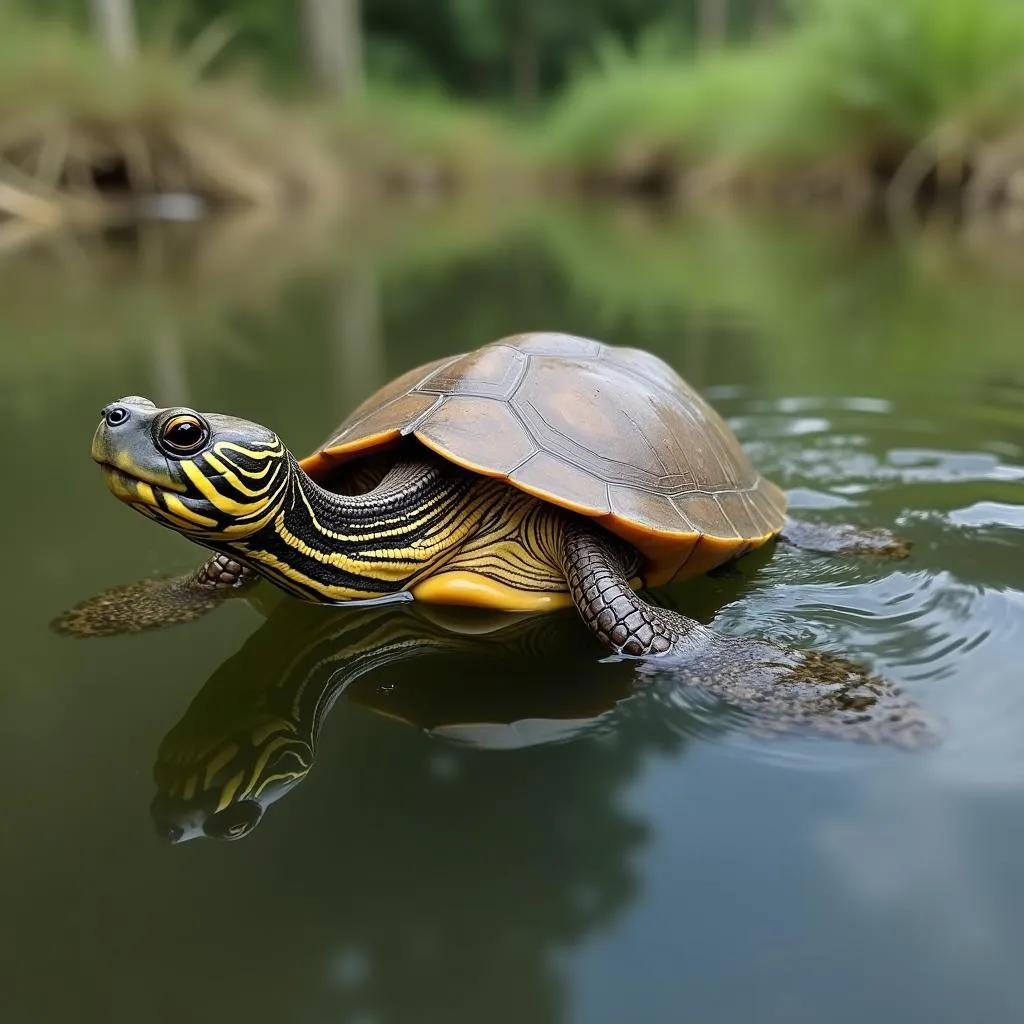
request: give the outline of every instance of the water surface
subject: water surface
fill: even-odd
[[[5,587],[0,732],[6,809],[0,857],[6,899],[0,934],[0,999],[4,1021],[161,1022],[579,1022],[1010,1022],[1024,1013],[1024,687],[1024,339],[1019,256],[940,237],[898,244],[828,224],[677,223],[635,211],[475,210],[395,212],[320,232],[237,223],[216,229],[152,228],[99,240],[63,240],[2,258],[0,356]],[[87,450],[100,406],[125,393],[243,415],[272,425],[297,452],[312,448],[361,397],[411,365],[527,329],[557,329],[645,347],[667,359],[715,402],[763,470],[785,485],[802,515],[897,528],[915,544],[907,563],[832,561],[780,549],[672,593],[683,610],[728,632],[847,654],[896,681],[947,723],[942,747],[916,755],[796,737],[764,741],[666,684],[633,693],[629,667],[605,663],[570,613],[512,640],[464,636],[396,665],[370,655],[395,641],[395,623],[351,613],[336,635],[332,616],[279,607],[270,617],[239,601],[183,629],[84,643],[54,636],[46,625],[61,609],[112,584],[193,566],[197,548],[120,507],[105,491]],[[256,828],[234,844],[198,836],[212,808],[153,801],[174,780],[175,751],[214,741],[272,707],[282,668],[313,652],[338,662],[316,676],[328,693],[333,671],[358,676],[325,714],[309,777],[279,790]],[[422,641],[441,626],[413,618],[407,628]]]

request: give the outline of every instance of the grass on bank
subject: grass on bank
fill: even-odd
[[[698,168],[729,181],[821,172],[834,178],[865,176],[889,179],[903,172],[910,186],[937,172],[960,185],[968,171],[1001,186],[1024,160],[1024,3],[1008,0],[802,0],[794,27],[765,43],[730,48],[690,60],[648,50],[632,57],[618,51],[578,77],[556,104],[543,131],[542,152],[549,164],[585,181],[626,186],[677,179]]]
[[[127,65],[115,66],[93,41],[58,23],[29,22],[0,15],[0,220],[47,225],[109,211],[109,197],[160,192],[193,192],[212,206],[276,207],[353,190],[436,192],[537,184],[553,175],[571,182],[637,190],[788,189],[869,196],[879,183],[905,205],[927,187],[960,194],[979,207],[1009,197],[1024,201],[1024,4],[1018,0],[796,0],[797,20],[774,38],[695,57],[654,41],[631,54],[607,45],[597,66],[581,72],[529,135],[496,113],[457,104],[446,97],[373,87],[362,101],[343,107],[325,102],[286,103],[269,95],[253,77],[238,73],[214,78],[204,72],[218,40],[213,27],[184,52],[156,44]]]
[[[329,191],[335,184],[330,154],[308,116],[268,97],[242,75],[209,81],[202,76],[202,38],[191,53],[177,54],[154,46],[128,64],[116,65],[90,40],[59,23],[40,24],[6,17],[0,19],[0,212],[35,219],[61,218],[96,201],[99,193],[189,192],[215,205],[271,205]]]
[[[328,133],[344,164],[353,168],[358,181],[376,190],[432,193],[519,186],[530,181],[533,171],[529,154],[517,129],[497,112],[471,107],[434,92],[411,93],[375,84],[360,102],[324,111]]]
[[[274,97],[250,74],[209,77],[204,71],[220,40],[215,25],[184,51],[160,44],[146,45],[136,59],[122,65],[114,64],[94,40],[59,22],[43,23],[0,15],[0,216],[47,225],[109,213],[110,199],[158,193],[192,193],[212,207],[277,207],[354,190],[443,190],[511,178],[520,182],[527,173],[522,147],[515,144],[512,129],[497,115],[476,111],[440,96],[373,88],[360,101],[345,105],[310,98],[290,104]]]

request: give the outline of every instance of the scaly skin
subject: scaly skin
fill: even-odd
[[[786,523],[779,541],[806,551],[835,556],[869,556],[899,559],[906,558],[910,550],[910,542],[883,528],[864,529],[847,524],[820,524],[789,518]]]
[[[581,519],[567,520],[563,536],[563,563],[572,596],[588,628],[612,653],[651,660],[641,671],[694,687],[745,712],[761,732],[778,733],[799,729],[838,738],[890,744],[915,750],[936,743],[941,734],[940,722],[890,683],[841,658],[817,652],[793,652],[759,640],[724,637],[674,611],[650,604],[629,586],[639,561],[631,550],[609,534]]]
[[[223,554],[216,554],[193,572],[177,577],[145,580],[113,588],[80,603],[64,612],[53,621],[52,628],[58,633],[80,637],[110,636],[151,630],[191,622],[210,612],[225,600],[238,596],[259,578],[251,569]]]
[[[562,562],[570,593],[585,623],[598,640],[614,652],[639,657],[664,654],[672,649],[685,647],[699,626],[666,609],[649,604],[634,593],[629,582],[639,568],[639,557],[625,545],[603,532],[599,532],[582,519],[566,519],[562,537]]]

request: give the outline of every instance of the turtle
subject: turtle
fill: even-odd
[[[698,576],[778,539],[823,554],[907,555],[909,545],[888,530],[812,524],[788,518],[786,493],[758,471],[721,415],[665,362],[649,352],[561,333],[539,332],[510,336],[409,370],[365,400],[309,456],[295,457],[272,429],[243,419],[181,407],[161,408],[136,395],[106,405],[91,444],[109,490],[125,504],[213,552],[195,572],[172,580],[148,581],[104,594],[62,618],[63,631],[84,634],[147,628],[195,619],[263,578],[294,598],[335,606],[407,599],[515,612],[543,612],[574,605],[593,636],[615,657],[672,662],[717,693],[773,699],[779,676],[832,688],[864,677],[843,658],[785,650],[767,641],[725,637],[677,611],[647,600],[646,590]]]

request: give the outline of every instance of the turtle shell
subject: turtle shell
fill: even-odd
[[[504,338],[470,353],[443,358],[407,372],[363,402],[316,452],[300,463],[313,478],[323,478],[336,464],[380,450],[409,436],[461,467],[502,480],[540,499],[590,517],[637,547],[646,558],[645,576],[651,585],[699,574],[766,542],[782,530],[786,507],[785,493],[755,470],[730,428],[706,401],[660,359],[646,352],[562,334],[534,333]]]

